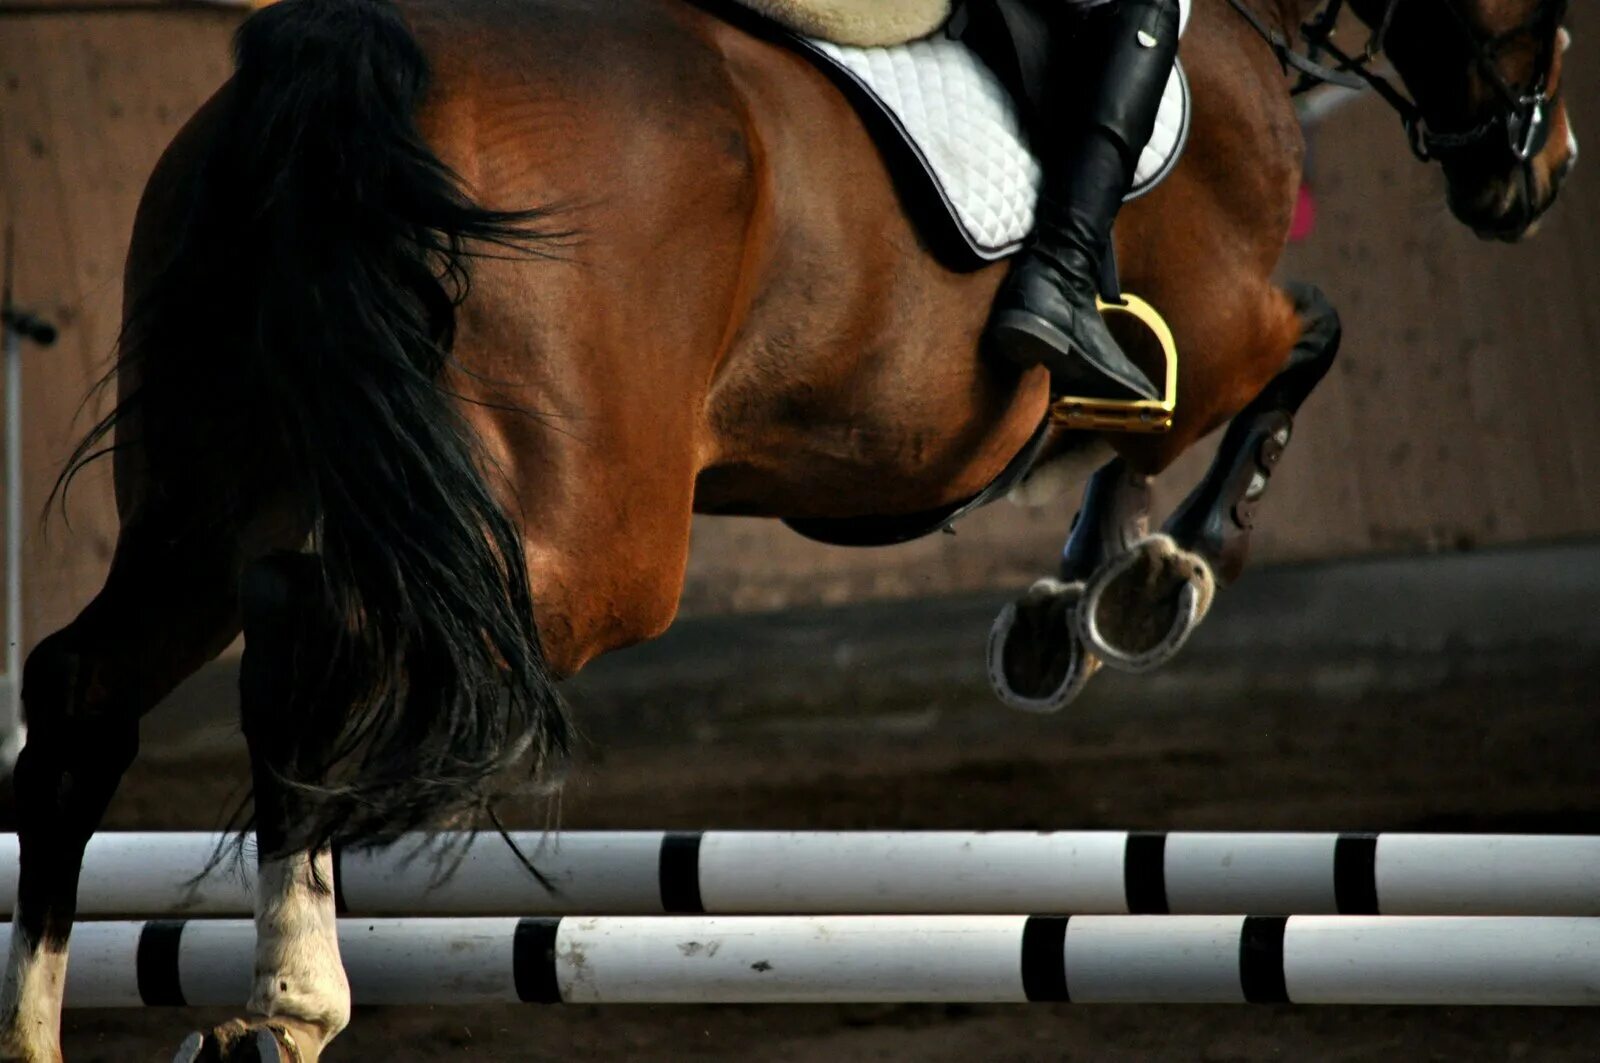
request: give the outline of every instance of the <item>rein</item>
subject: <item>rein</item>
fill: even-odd
[[[1476,148],[1502,128],[1508,148],[1517,161],[1525,165],[1544,148],[1550,134],[1548,111],[1556,96],[1549,91],[1549,71],[1554,59],[1555,33],[1539,34],[1561,24],[1569,0],[1545,0],[1527,20],[1505,33],[1491,36],[1477,28],[1454,2],[1443,0],[1473,49],[1473,61],[1486,76],[1500,100],[1501,108],[1474,128],[1446,133],[1431,128],[1417,103],[1397,88],[1391,79],[1370,68],[1383,49],[1401,0],[1387,0],[1382,16],[1361,52],[1351,55],[1333,43],[1334,29],[1347,0],[1329,0],[1300,27],[1299,35],[1308,47],[1304,54],[1284,34],[1268,25],[1241,0],[1229,0],[1230,5],[1265,39],[1284,66],[1302,75],[1292,91],[1296,96],[1324,83],[1356,90],[1371,88],[1399,114],[1415,156],[1425,162]],[[1493,60],[1509,42],[1532,34],[1543,38],[1532,83],[1522,88],[1511,86]],[[1325,54],[1335,62],[1331,67],[1320,61]]]

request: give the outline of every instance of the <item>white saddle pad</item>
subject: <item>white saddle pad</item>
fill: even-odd
[[[1033,226],[1042,171],[1027,144],[1013,102],[997,78],[964,44],[938,35],[892,47],[849,47],[809,38],[799,38],[811,52],[843,74],[887,116],[918,159],[964,241],[978,258],[991,262],[1016,251]],[[1159,110],[1154,136],[1140,159],[1131,198],[1147,193],[1170,173],[1186,143],[1190,121],[1190,91],[1181,66],[1174,69]],[[1183,0],[1182,17],[1186,27],[1191,0]]]

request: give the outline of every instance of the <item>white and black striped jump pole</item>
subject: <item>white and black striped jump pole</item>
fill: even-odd
[[[377,1005],[540,1003],[1082,1002],[1518,1005],[1600,1005],[1600,919],[1535,917],[1167,916],[728,916],[566,917],[340,921],[340,945],[355,1003]],[[249,995],[254,928],[248,921],[83,922],[75,930],[66,989],[68,1007],[239,1005]]]
[[[456,874],[439,884],[434,861],[406,843],[388,850],[338,854],[335,887],[341,913],[361,915],[684,914],[1034,914],[1196,914],[1219,913],[1439,915],[1600,915],[1600,836],[1061,832],[886,832],[802,833],[709,831],[523,833],[514,840],[556,889],[551,893],[490,833],[471,838]],[[104,833],[90,840],[80,889],[79,916],[246,915],[253,909],[250,875],[222,870],[192,884],[217,844],[217,834]],[[0,834],[0,908],[12,905],[16,886],[16,837]]]

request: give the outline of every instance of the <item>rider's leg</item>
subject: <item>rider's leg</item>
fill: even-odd
[[[1052,51],[1047,97],[1031,132],[1045,172],[1035,234],[999,294],[986,338],[991,350],[1022,365],[1046,364],[1057,393],[1106,398],[1158,398],[1157,390],[1114,340],[1094,304],[1115,217],[1132,182],[1138,159],[1153,132],[1157,112],[1176,57],[1180,20],[1179,0],[1035,0],[1048,7]]]

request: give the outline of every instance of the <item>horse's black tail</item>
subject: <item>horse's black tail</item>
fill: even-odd
[[[501,212],[478,207],[420,136],[413,116],[428,83],[428,63],[407,25],[387,0],[286,0],[249,18],[235,39],[237,73],[220,101],[222,113],[167,261],[129,312],[118,367],[139,382],[78,452],[74,470],[114,426],[131,432],[157,484],[204,495],[195,519],[239,529],[268,502],[297,506],[321,563],[340,640],[323,681],[337,699],[303,689],[285,712],[282,762],[273,766],[301,798],[285,846],[380,843],[482,806],[500,772],[530,752],[536,768],[566,749],[566,723],[540,648],[519,531],[487,479],[493,468],[440,379],[449,358],[456,309],[466,292],[465,258],[486,247],[536,254],[549,247],[540,212]]]

